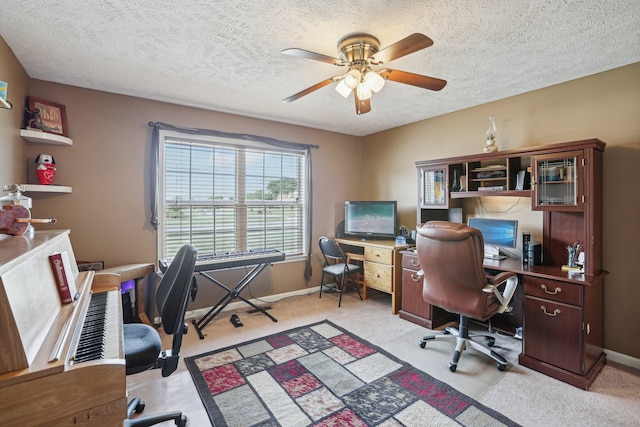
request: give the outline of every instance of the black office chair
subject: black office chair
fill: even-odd
[[[483,236],[478,229],[463,224],[444,221],[430,221],[417,228],[416,246],[421,268],[419,275],[423,276],[423,298],[427,303],[440,307],[449,312],[459,314],[459,328],[447,327],[443,334],[426,336],[420,341],[420,346],[424,349],[428,340],[438,340],[453,341],[456,345],[452,360],[449,364],[450,371],[455,372],[462,352],[468,346],[489,356],[496,362],[496,367],[502,371],[506,369],[507,361],[500,355],[491,349],[495,343],[495,337],[487,335],[476,335],[469,333],[468,321],[473,318],[484,322],[496,314],[512,311],[509,304],[519,282],[516,273],[504,272],[488,279],[483,267],[484,247]],[[502,292],[498,289],[502,284],[506,284]],[[473,340],[482,339],[484,343]]]
[[[354,284],[360,298],[362,301],[362,296],[356,282],[354,273],[360,271],[360,266],[347,263],[344,254],[336,242],[332,239],[323,236],[319,240],[319,246],[324,258],[324,262],[321,281],[319,297],[321,298],[323,288],[326,286],[324,282],[325,274],[333,276],[336,281],[340,280],[339,289],[334,290],[340,294],[338,307],[341,307],[341,301],[345,286],[347,280]]]
[[[196,285],[195,278],[193,274],[197,255],[196,249],[189,245],[184,245],[178,251],[161,280],[156,293],[156,306],[161,317],[162,327],[166,334],[173,335],[172,350],[162,351],[162,343],[159,333],[151,326],[139,323],[124,324],[124,349],[127,375],[138,373],[150,369],[162,368],[162,377],[168,376],[177,369],[182,338],[187,331],[187,325],[183,323],[189,296],[195,299]],[[187,418],[181,411],[176,411],[132,419],[129,418],[135,413],[141,413],[144,409],[146,403],[137,397],[129,401],[127,419],[124,423],[125,427],[140,427],[154,425],[165,421],[174,420],[176,425],[182,427],[186,426]]]

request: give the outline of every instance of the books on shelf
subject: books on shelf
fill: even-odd
[[[63,304],[70,303],[74,301],[78,294],[76,287],[75,279],[72,272],[69,255],[67,251],[57,252],[50,255],[49,258],[60,297]]]
[[[481,191],[502,191],[504,190],[504,186],[500,185],[496,186],[489,186],[479,187],[478,190]]]

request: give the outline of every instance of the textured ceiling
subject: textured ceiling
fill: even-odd
[[[380,0],[374,1],[352,0],[199,0],[5,0],[0,18],[0,33],[31,77],[64,84],[289,123],[361,136],[611,69],[640,61],[640,2],[636,0]],[[352,97],[344,99],[330,85],[289,104],[280,103],[283,99],[332,76],[344,73],[344,68],[312,60],[282,55],[281,50],[296,47],[337,58],[337,43],[346,33],[365,32],[377,36],[383,48],[417,31],[433,39],[435,45],[391,62],[388,67],[448,80],[447,86],[439,93],[390,81],[371,99],[372,112],[357,117]]]

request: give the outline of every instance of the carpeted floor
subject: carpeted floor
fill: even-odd
[[[185,359],[188,368],[213,425],[239,427],[259,425],[301,426],[306,425],[326,426],[423,425],[446,425],[454,421],[464,426],[493,425],[517,426],[514,422],[422,371],[328,321],[323,321]]]
[[[236,328],[229,321],[230,312],[223,312],[205,328],[206,339],[200,340],[192,328],[184,338],[181,354],[182,358],[201,354],[327,319],[398,358],[411,364],[518,423],[524,426],[540,427],[553,426],[588,427],[611,426],[640,426],[640,375],[638,371],[616,366],[608,362],[587,392],[519,365],[516,358],[521,351],[521,341],[509,337],[497,336],[499,351],[509,362],[506,372],[499,372],[492,363],[474,355],[474,351],[464,352],[456,373],[451,373],[447,367],[453,348],[445,343],[429,344],[422,350],[418,345],[418,340],[430,331],[391,314],[391,302],[388,295],[371,291],[366,301],[360,301],[355,294],[345,294],[341,307],[337,308],[337,294],[324,294],[320,300],[317,293],[269,302],[270,313],[279,320],[275,323],[261,313],[249,313],[246,307],[235,310],[245,326]],[[127,377],[127,388],[130,396],[140,396],[147,402],[146,415],[180,408],[189,418],[189,426],[198,427],[211,425],[185,363],[180,363],[177,371],[164,379],[156,369]],[[164,348],[171,348],[171,337],[163,334]]]

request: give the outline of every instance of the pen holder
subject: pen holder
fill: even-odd
[[[568,259],[567,266],[572,267],[576,267],[576,251],[574,247],[568,246],[567,249],[568,255]]]

